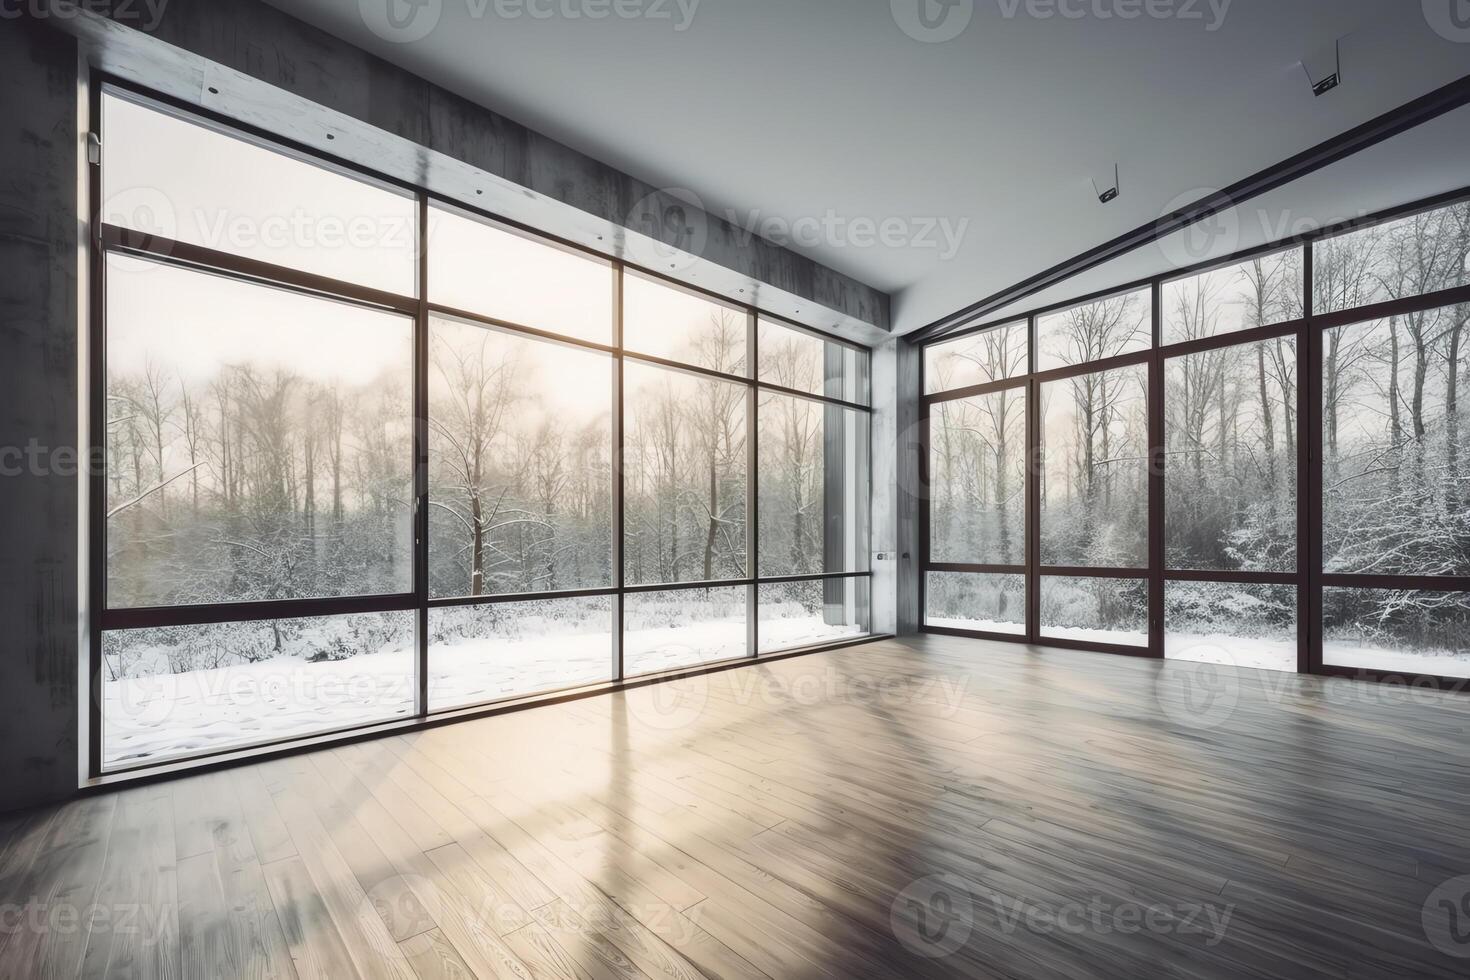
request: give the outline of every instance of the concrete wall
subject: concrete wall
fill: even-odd
[[[0,394],[0,598],[0,723],[5,734],[0,754],[0,811],[65,795],[76,788],[78,772],[78,485],[75,450],[78,440],[77,185],[78,181],[77,60],[75,39],[29,21],[0,22]]]

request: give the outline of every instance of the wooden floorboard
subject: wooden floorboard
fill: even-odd
[[[1351,682],[928,636],[859,646],[103,793],[0,820],[0,977],[462,977],[764,980],[899,977],[1466,977],[1470,961],[1470,697]]]

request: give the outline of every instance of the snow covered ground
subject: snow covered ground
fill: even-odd
[[[1165,656],[1169,659],[1294,672],[1297,666],[1297,643],[1295,638],[1249,638],[1217,634],[1165,633]],[[1324,663],[1330,665],[1372,669],[1407,675],[1422,674],[1470,679],[1470,653],[1420,652],[1384,649],[1329,639],[1324,647]],[[1147,636],[1140,632],[1079,628],[1043,629],[1042,641],[1050,637],[1139,646],[1146,644]],[[932,626],[1016,635],[1025,634],[1019,624],[976,619],[945,619],[931,618],[926,621]]]
[[[146,759],[204,752],[411,716],[415,692],[413,648],[408,646],[318,663],[291,656],[208,670],[121,679],[104,685],[104,763],[111,767]],[[588,632],[512,639],[467,640],[431,646],[428,683],[431,711],[477,704],[554,689],[603,682],[611,679],[613,650],[609,634]],[[731,617],[681,626],[631,631],[625,639],[625,664],[630,676],[745,655],[746,619]],[[856,626],[829,626],[816,616],[792,616],[761,620],[761,649],[770,651],[859,635]]]
[[[1223,635],[1166,633],[1165,656],[1170,659],[1229,664],[1245,667],[1294,671],[1296,667],[1296,640],[1282,640],[1232,637]],[[1042,642],[1049,638],[1065,639],[1134,646],[1146,646],[1147,634],[1135,631],[1077,628],[1043,628]],[[927,622],[934,626],[1018,635],[1024,635],[1024,629],[1019,624],[967,619],[931,619]]]
[[[1421,674],[1470,679],[1470,651],[1430,653],[1393,650],[1364,646],[1350,642],[1334,641],[1329,637],[1324,645],[1324,664],[1354,668],[1367,668],[1406,675]]]
[[[1170,659],[1292,672],[1297,670],[1297,643],[1295,639],[1244,638],[1216,634],[1165,634],[1165,657]]]

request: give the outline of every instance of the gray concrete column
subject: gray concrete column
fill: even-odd
[[[78,99],[76,42],[71,37],[24,19],[0,26],[0,353],[0,548],[0,723],[5,735],[0,756],[0,811],[64,796],[76,789],[78,776],[79,527],[77,250],[78,246]]]

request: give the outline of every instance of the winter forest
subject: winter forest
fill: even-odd
[[[112,608],[410,593],[413,561],[412,323],[408,318],[117,256],[110,264],[106,410],[107,598]],[[614,470],[616,359],[607,352],[436,315],[429,320],[429,585],[431,598],[453,598],[613,588],[618,474]],[[862,412],[629,357],[624,364],[624,570],[630,586],[748,578],[746,498],[750,428],[759,426],[760,574],[795,575],[866,569],[867,420]],[[134,758],[322,727],[412,712],[414,616],[404,612],[112,631],[104,637],[104,671],[109,690],[109,758]],[[611,678],[612,599],[603,596],[435,608],[429,618],[431,708],[449,707]],[[745,654],[747,598],[743,587],[642,593],[626,602],[627,670],[632,673]],[[645,337],[657,356],[737,376],[744,373],[748,328],[745,312],[681,294],[673,303],[628,304],[653,330],[629,326],[630,348]],[[760,585],[761,649],[773,650],[861,632],[865,602],[851,583],[818,581]],[[851,395],[861,366],[855,352],[762,320],[759,379],[797,391]],[[248,697],[202,689],[183,680],[209,673],[246,684]],[[172,720],[156,724],[165,700]]]
[[[1465,328],[1470,309],[1463,305],[1342,326],[1323,333],[1323,560],[1325,573],[1464,575],[1470,566],[1470,488],[1461,472],[1466,437],[1458,394],[1465,367]],[[1199,571],[1295,572],[1297,565],[1299,364],[1294,335],[1168,357],[1164,363],[1166,568]],[[931,561],[1015,566],[1014,574],[930,572],[928,614],[931,624],[1020,633],[1024,622],[1025,386],[930,405]],[[1147,366],[1142,364],[1041,383],[1040,532],[1042,565],[1137,569],[1147,567]],[[1464,285],[1470,240],[1470,205],[1457,205],[1317,242],[1313,267],[1315,311],[1329,312]],[[1470,671],[1470,596],[1455,592],[1327,587],[1325,591],[1326,663],[1458,675]],[[1239,662],[1295,669],[1297,595],[1292,586],[1173,581],[1166,588],[1166,650],[1189,657],[1193,647],[1219,647]],[[1301,249],[1290,249],[1164,284],[1161,331],[1166,345],[1299,319],[1303,313]],[[1141,644],[1146,638],[1146,580],[1042,576],[1041,633]],[[1043,316],[1037,320],[1038,362],[1042,371],[1148,348],[1149,300],[1146,289]],[[1027,327],[1023,321],[928,350],[925,390],[934,392],[1025,375]]]

